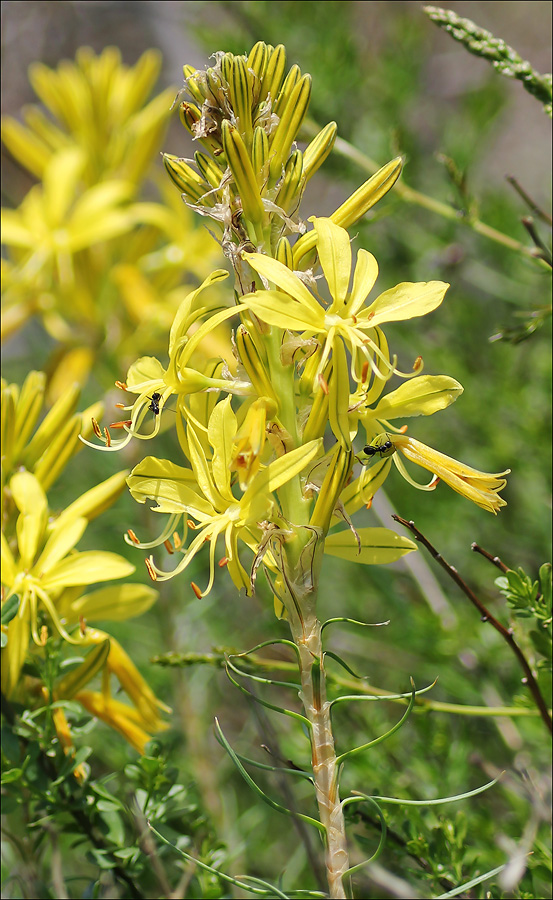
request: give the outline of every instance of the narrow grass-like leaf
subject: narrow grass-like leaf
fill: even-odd
[[[378,627],[390,624],[390,620],[378,623],[367,623],[352,619],[348,617],[334,617],[325,621],[322,625],[321,630],[321,634],[327,626],[331,624],[342,622],[357,625],[364,627]]]
[[[414,705],[416,691],[414,682],[411,678],[413,688],[408,706],[403,716],[388,732],[376,739],[358,747],[344,752],[336,758],[336,763],[339,764],[344,760],[384,741],[394,733],[400,729],[408,717]]]
[[[334,699],[330,704],[331,707],[343,701],[354,701],[359,700],[363,701],[368,700],[376,700],[380,701],[385,700],[396,700],[420,695],[429,691],[435,686],[437,679],[432,684],[422,689],[417,690],[414,692],[394,694],[395,695],[371,695],[367,694],[343,695]]]
[[[304,716],[291,710],[272,704],[256,696],[230,675],[229,670],[230,663],[226,669],[227,676],[232,683],[251,699],[268,708],[298,720],[311,731],[312,725],[310,721]],[[295,686],[287,683],[272,682],[264,679],[256,678],[234,669],[234,671],[238,671],[242,675],[260,681],[265,681],[265,683],[277,684],[284,684],[287,686]]]
[[[229,876],[217,869],[205,863],[173,844],[158,831],[154,827],[148,820],[147,824],[149,829],[164,843],[173,849],[187,861],[198,867],[215,875],[225,881],[257,895],[265,897],[277,897],[289,900],[288,896],[277,889],[274,885],[252,877],[244,876],[242,881]],[[264,886],[273,893],[269,893],[265,890],[259,890],[249,886],[246,882],[250,880]]]
[[[370,863],[376,860],[380,855],[385,845],[387,833],[387,828],[384,816],[382,811],[374,799],[368,795],[360,794],[359,797],[350,797],[345,799],[342,804],[342,808],[351,803],[363,800],[367,802],[375,808],[381,825],[381,833],[378,847],[372,856],[347,870],[343,875],[351,875]]]
[[[455,897],[467,890],[497,875],[506,868],[507,864],[504,864],[459,886],[451,891],[438,896],[435,900],[447,900],[445,899]]]
[[[324,655],[330,657],[340,664],[343,668],[355,678],[359,680],[363,680],[369,676],[363,676],[357,675],[341,657],[337,654],[332,651],[326,650]]]
[[[272,766],[268,764],[264,764],[255,760],[246,757],[241,754],[236,753],[236,755],[241,761],[257,768],[279,773],[290,774],[297,775],[313,782],[312,776],[307,772],[300,769],[284,767]]]
[[[379,796],[373,796],[375,800],[396,805],[425,806],[438,805],[442,803],[452,802],[472,797],[484,792],[496,784],[501,776],[480,787],[471,791],[461,794],[443,798],[439,798],[431,800],[408,800]]]
[[[266,646],[281,644],[289,647],[294,650],[294,651],[299,659],[299,651],[296,645],[291,641],[284,639],[279,639],[275,640],[269,640],[261,643],[248,650],[238,654],[228,654],[229,658],[240,657],[244,657],[249,655]]]
[[[326,829],[324,825],[315,819],[302,813],[293,812],[275,801],[263,792],[253,780],[242,765],[238,757],[226,739],[222,731],[217,718],[215,718],[216,737],[218,741],[226,750],[246,782],[261,798],[265,802],[274,809],[294,818],[298,818],[305,822],[313,825],[324,835],[326,835]]]
[[[240,669],[232,663],[231,663],[229,658],[227,662],[231,669],[237,674],[250,679],[261,683],[284,687],[290,687],[301,691],[301,684],[285,681],[279,681],[251,674],[253,673],[246,672]]]

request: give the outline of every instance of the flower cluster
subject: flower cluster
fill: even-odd
[[[89,621],[122,620],[142,614],[156,601],[156,590],[141,584],[108,585],[85,593],[85,587],[131,576],[135,567],[117,553],[98,551],[79,551],[75,549],[90,522],[117,499],[124,488],[127,471],[119,472],[80,496],[59,515],[53,516],[46,493],[71,457],[83,447],[78,437],[91,413],[77,414],[78,390],[68,389],[34,431],[44,401],[45,379],[43,373],[31,372],[22,387],[2,382],[2,432],[4,453],[2,459],[2,639],[1,676],[3,696],[32,705],[44,700],[57,701],[75,699],[92,714],[101,718],[119,731],[141,753],[153,732],[165,727],[159,715],[163,707],[119,643],[107,633],[90,626]],[[50,691],[40,679],[25,674],[25,662],[34,661],[33,671],[39,675],[47,644],[83,652],[83,658],[69,670],[61,670]],[[54,720],[60,741],[67,750],[71,748],[70,731],[62,707],[55,708]],[[132,701],[132,707],[114,700],[109,686],[113,675]],[[98,673],[102,674],[102,690],[91,690],[88,686]]]
[[[194,227],[193,214],[184,208],[167,181],[159,187],[160,202],[153,200],[155,188],[148,184],[148,201],[140,198],[168,124],[174,89],[168,88],[148,102],[162,62],[156,50],[145,53],[132,68],[124,65],[116,48],[106,48],[98,57],[85,47],[77,55],[76,63],[62,62],[55,71],[38,62],[30,70],[31,82],[44,107],[32,105],[23,109],[24,124],[8,116],[2,120],[2,140],[16,161],[39,180],[28,192],[17,209],[2,209],[2,240],[6,247],[2,261],[2,339],[11,336],[32,317],[39,317],[45,330],[58,344],[58,351],[50,366],[49,399],[55,400],[68,382],[84,383],[98,356],[133,359],[139,352],[161,349],[160,336],[167,333],[179,304],[199,278],[204,279],[216,262],[217,249],[204,229]]]
[[[143,550],[163,546],[178,562],[167,572],[150,555],[146,564],[153,580],[163,580],[183,571],[205,544],[209,544],[210,573],[206,587],[192,586],[198,597],[211,590],[218,565],[227,567],[235,586],[252,592],[259,564],[263,563],[274,590],[277,613],[290,614],[299,595],[314,589],[317,549],[361,563],[386,563],[415,548],[412,542],[384,528],[354,527],[350,515],[369,503],[394,463],[411,484],[433,490],[440,480],[494,514],[504,503],[497,493],[505,486],[504,474],[487,476],[405,436],[407,425],[393,426],[390,419],[432,414],[450,405],[463,390],[452,377],[422,375],[422,359],[416,356],[411,371],[401,372],[382,329],[386,324],[429,314],[442,303],[448,285],[439,281],[399,284],[370,299],[379,271],[374,255],[361,248],[354,266],[347,227],[360,217],[395,184],[402,162],[393,159],[330,216],[301,220],[298,212],[305,184],[330,152],[337,128],[330,122],[302,152],[295,143],[309,102],[310,79],[294,65],[286,75],[284,49],[258,43],[247,57],[217,54],[215,65],[202,73],[184,66],[186,87],[193,100],[179,102],[182,121],[201,146],[192,162],[165,154],[166,169],[188,205],[210,219],[235,273],[235,300],[224,308],[202,304],[205,289],[226,275],[218,270],[181,303],[170,332],[167,368],[154,357],[142,357],[130,368],[123,388],[137,395],[128,419],[116,424],[128,433],[119,442],[95,426],[107,449],[119,449],[133,437],[154,438],[170,396],[176,404],[175,429],[187,465],[150,456],[136,466],[127,482],[137,502],[154,501],[154,511],[168,516],[157,540],[142,542],[131,529],[126,539]],[[227,361],[209,360],[204,348],[216,327],[234,318],[234,370]],[[416,485],[398,454],[434,473],[430,485]],[[386,394],[386,386],[393,375],[404,379],[400,387]],[[364,450],[355,454],[354,443],[361,431]],[[217,559],[217,537],[224,539],[224,553]],[[365,464],[354,478],[355,459]],[[249,572],[242,557],[249,550]]]

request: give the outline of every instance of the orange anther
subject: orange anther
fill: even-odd
[[[122,390],[126,391],[127,389],[127,384],[124,382],[120,381],[116,380],[118,381],[115,381],[115,386]]]
[[[174,548],[170,540],[169,541],[168,539],[164,541],[164,545],[166,549],[169,554],[173,554],[174,552]]]
[[[202,598],[202,594],[201,590],[198,586],[198,585],[193,582],[191,582],[191,586],[197,598],[200,599]]]
[[[318,378],[319,384],[324,393],[324,394],[328,396],[329,392],[328,382],[327,381],[324,377],[322,373],[319,373]]]
[[[228,561],[228,557],[222,557],[218,562],[218,566],[221,568],[227,566],[229,559]]]
[[[130,539],[133,543],[138,544],[139,540],[133,530],[129,528],[127,531],[127,533]]]
[[[157,575],[153,566],[153,564],[151,560],[147,558],[146,560],[145,558],[145,563],[149,574],[152,581],[157,581]]]

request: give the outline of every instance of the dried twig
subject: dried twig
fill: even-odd
[[[391,517],[410,531],[418,542],[422,543],[433,557],[462,590],[481,614],[482,621],[488,622],[495,628],[508,644],[517,658],[524,672],[525,677],[523,681],[528,687],[533,697],[542,719],[550,731],[553,732],[553,723],[546,704],[525,655],[514,639],[512,629],[508,629],[497,620],[461,577],[456,569],[448,563],[424,535],[416,527],[413,521],[408,521],[397,515]]]

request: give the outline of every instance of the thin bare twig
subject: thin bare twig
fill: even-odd
[[[512,630],[507,628],[497,620],[461,577],[455,568],[448,563],[424,535],[416,527],[413,521],[408,521],[397,515],[393,515],[393,519],[404,526],[412,533],[416,540],[423,544],[432,556],[442,567],[461,589],[481,614],[482,621],[487,621],[495,628],[508,644],[517,658],[525,674],[523,682],[527,684],[542,718],[550,732],[553,732],[553,723],[546,704],[525,655],[516,642],[513,636]]]
[[[473,551],[481,554],[504,573],[509,572],[509,567],[504,564],[499,557],[493,556],[488,552],[481,547],[476,543],[472,543],[471,548]]]
[[[538,233],[534,224],[534,219],[530,216],[525,216],[521,218],[521,222],[526,229],[536,247],[535,254],[537,258],[541,258],[549,265],[553,267],[553,260],[551,252]]]
[[[514,189],[528,206],[531,212],[551,227],[553,220],[551,216],[539,207],[535,202],[520,185],[515,177],[510,175],[506,176],[506,180]]]

